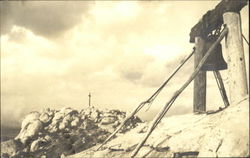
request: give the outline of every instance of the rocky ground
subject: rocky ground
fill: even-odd
[[[190,114],[175,116],[164,118],[148,139],[137,155],[139,157],[171,157],[175,158],[194,157],[249,157],[249,98],[247,97],[239,102],[231,105],[227,108],[220,112],[207,115],[208,114]],[[88,157],[86,158],[107,157],[107,158],[114,157],[130,157],[132,152],[145,134],[150,122],[146,123],[143,123],[126,133],[119,133],[116,138],[107,143],[102,150],[95,151],[98,146],[95,146],[89,149],[67,157],[68,158],[81,158]]]
[[[77,153],[96,145],[97,144],[102,142],[110,135],[126,116],[126,113],[118,110],[113,110],[101,111],[92,107],[90,107],[79,112],[71,108],[64,108],[60,110],[53,110],[47,109],[40,113],[38,112],[33,112],[27,115],[22,122],[21,130],[15,138],[1,143],[1,157],[6,158],[10,157],[17,158],[54,158],[58,158]],[[123,133],[132,129],[142,122],[138,117],[133,117],[119,133]]]
[[[69,158],[124,157],[129,157],[137,145],[146,133],[147,129],[151,122],[143,122],[137,117],[133,117],[119,133],[98,151],[95,151],[103,141],[110,135],[126,116],[126,113],[118,110],[100,111],[93,108],[88,108],[79,112],[70,108],[64,108],[58,111],[47,109],[41,113],[37,112],[33,112],[26,116],[23,121],[21,126],[22,128],[20,132],[14,139],[1,143],[2,152],[0,157],[5,158],[9,157],[18,158]],[[140,157],[171,157],[175,158],[194,157],[249,157],[249,96],[223,110],[216,113],[206,114],[190,114],[167,117],[162,120],[136,156]]]

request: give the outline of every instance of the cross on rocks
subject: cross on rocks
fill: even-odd
[[[90,92],[88,96],[89,98],[89,108],[91,105],[91,94]]]

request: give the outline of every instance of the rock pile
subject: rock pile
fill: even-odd
[[[61,157],[61,155],[69,155],[80,152],[93,146],[104,141],[115,129],[124,119],[126,117],[126,113],[118,110],[113,110],[101,111],[92,107],[90,107],[79,112],[71,108],[64,108],[60,110],[56,110],[46,109],[40,113],[38,112],[32,112],[26,116],[22,122],[21,129],[20,133],[16,136],[14,140],[11,140],[1,143],[2,149],[1,158],[14,157],[35,157],[52,158]],[[132,117],[120,131],[123,133],[128,131],[136,127],[138,123],[143,122],[137,117]]]
[[[146,158],[167,157],[175,158],[194,157],[192,158],[201,157],[212,157],[216,158],[235,157],[250,157],[249,148],[249,98],[248,96],[237,103],[234,103],[225,109],[211,114],[187,114],[168,117],[164,117],[152,133],[136,156],[137,157]],[[145,136],[147,130],[151,123],[152,122],[146,122],[123,134],[119,134],[119,136],[108,142],[98,151],[94,151],[91,149],[85,150],[76,154],[67,156],[67,158],[81,158],[85,157],[92,158],[100,158],[121,157],[123,158],[130,157],[135,150],[136,147]]]

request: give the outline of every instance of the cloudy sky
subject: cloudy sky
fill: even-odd
[[[123,110],[130,111],[142,101],[148,98],[161,84],[179,64],[181,60],[191,52],[194,44],[189,42],[189,36],[190,30],[207,11],[215,7],[220,1],[113,1],[70,1],[44,1],[6,2],[1,1],[1,118],[2,124],[18,125],[25,114],[35,110],[41,110],[47,107],[58,109],[65,107],[72,107],[77,109],[86,108],[88,104],[88,92],[92,93],[92,105],[99,108],[118,108]],[[143,109],[139,115],[146,119],[151,119],[170,98],[174,91],[178,89],[193,72],[193,57],[182,70],[173,79],[147,112]],[[192,91],[193,85],[191,84],[176,101],[169,114],[179,114],[192,112]],[[223,104],[212,73],[208,73],[208,95],[207,103],[208,109],[216,109]],[[249,19],[248,6],[241,10],[243,34],[248,37]],[[246,58],[248,62],[248,48],[244,42]],[[223,79],[227,79],[227,72],[222,71]]]

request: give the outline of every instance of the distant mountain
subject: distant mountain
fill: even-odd
[[[14,138],[19,133],[20,129],[20,127],[14,127],[3,125],[1,125],[1,142]]]

